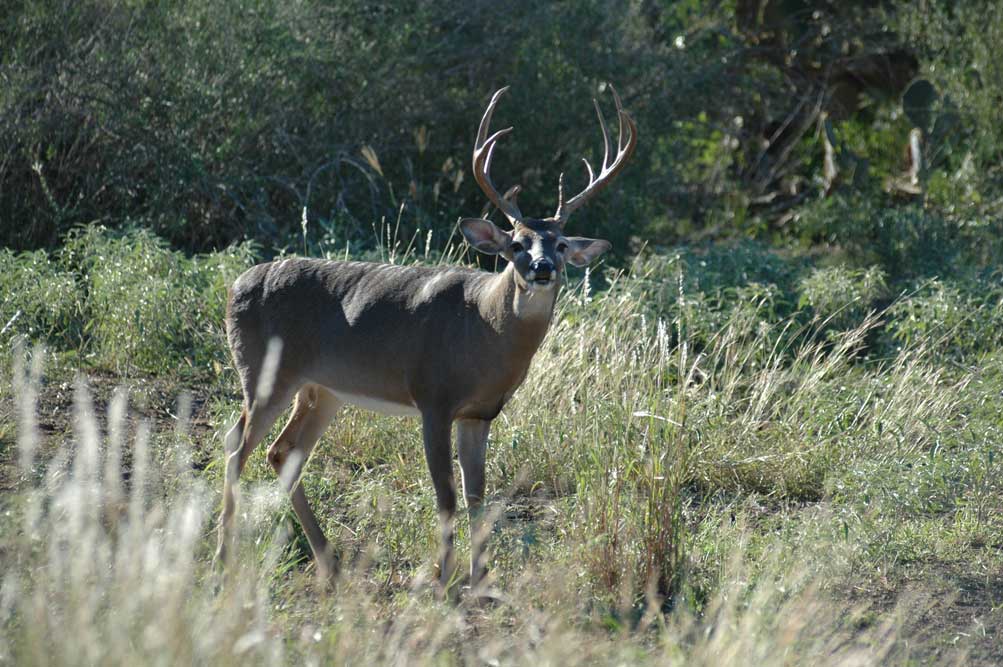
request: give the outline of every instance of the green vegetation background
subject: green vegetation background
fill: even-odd
[[[1003,98],[1003,6],[995,3],[788,0],[507,2],[188,2],[9,0],[0,14],[0,333],[5,381],[0,388],[0,481],[5,489],[27,489],[46,468],[18,470],[15,453],[25,367],[9,362],[17,340],[47,347],[51,379],[38,391],[53,432],[39,452],[73,440],[63,388],[76,370],[129,385],[141,412],[192,387],[200,430],[186,445],[199,476],[218,486],[219,439],[240,401],[221,330],[226,286],[247,266],[288,253],[402,262],[477,262],[454,235],[457,217],[482,214],[486,202],[469,174],[473,134],[492,91],[509,84],[494,125],[516,127],[499,148],[492,174],[501,187],[522,184],[521,208],[534,216],[551,214],[561,171],[572,190],[585,184],[581,156],[600,162],[601,139],[591,97],[611,112],[607,83],[615,85],[639,126],[640,146],[627,171],[571,223],[573,233],[611,239],[616,249],[603,268],[571,276],[561,310],[528,382],[493,433],[489,483],[506,507],[494,537],[498,579],[569,628],[601,646],[594,656],[688,655],[716,665],[714,647],[686,634],[633,634],[656,598],[665,614],[683,606],[701,620],[727,609],[736,647],[753,640],[759,656],[833,657],[829,642],[777,644],[783,604],[809,584],[846,609],[864,599],[848,623],[819,623],[859,640],[912,584],[928,591],[967,585],[989,630],[1002,630],[1000,431],[1003,426],[1003,242],[1000,102]],[[305,484],[321,506],[338,507],[325,519],[350,553],[373,559],[351,604],[378,619],[401,613],[408,579],[432,551],[434,515],[413,424],[351,416],[331,436],[339,447],[315,456]],[[294,583],[307,551],[296,537],[273,559],[249,578],[290,606],[274,616],[281,635],[317,606]],[[0,656],[60,657],[16,634],[28,618],[44,618],[56,629],[67,606],[26,573],[18,584],[44,598],[43,612],[0,603]],[[917,627],[876,641],[879,655],[942,657],[943,637],[923,638]],[[762,602],[773,622],[757,625],[720,600],[737,580],[747,602],[773,580],[784,582]],[[236,623],[223,648],[182,641],[176,655],[219,661],[247,628]],[[0,533],[0,555],[23,564],[39,543],[21,541],[7,522]],[[263,559],[260,538],[290,517],[273,506],[256,525],[249,562]],[[477,628],[502,635],[528,607],[508,603]],[[156,420],[152,457],[166,466],[180,436]],[[528,571],[548,580],[554,570],[570,574],[548,599]],[[77,628],[80,638],[118,636],[112,612],[108,626]],[[331,650],[351,632],[332,620],[322,627]],[[471,629],[452,627],[444,651],[454,657]],[[209,618],[179,602],[180,629]],[[173,499],[175,479],[166,474],[153,494]],[[251,483],[272,478],[258,459],[248,471]],[[973,641],[972,655],[993,661],[992,644]],[[195,541],[195,581],[209,570]],[[526,640],[524,658],[532,663],[539,645]],[[150,611],[169,603],[151,592]],[[193,578],[181,567],[177,586]]]

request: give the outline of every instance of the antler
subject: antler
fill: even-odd
[[[473,153],[473,171],[475,179],[487,197],[506,217],[513,224],[522,221],[523,217],[513,197],[511,199],[501,197],[490,179],[489,170],[494,149],[498,139],[512,131],[511,127],[497,131],[489,137],[488,132],[492,115],[500,98],[509,88],[505,87],[497,91],[493,96],[482,118],[478,132]]]
[[[620,97],[611,84],[610,86],[615,101],[619,122],[619,132],[616,157],[611,164],[609,163],[610,151],[610,139],[605,119],[597,101],[593,99],[604,138],[604,157],[600,173],[596,176],[587,159],[582,158],[589,175],[589,183],[583,191],[564,202],[563,172],[560,176],[559,185],[559,203],[554,217],[563,228],[572,213],[586,203],[590,198],[607,185],[622,169],[632,156],[637,144],[637,130],[635,122],[623,108]],[[625,128],[630,131],[625,133]]]

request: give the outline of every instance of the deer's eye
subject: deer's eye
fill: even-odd
[[[566,252],[568,248],[568,244],[562,241],[557,244],[556,248],[558,252],[562,253]]]
[[[521,243],[517,242],[513,242],[510,247],[511,252],[514,254],[519,253],[524,251],[524,247]]]

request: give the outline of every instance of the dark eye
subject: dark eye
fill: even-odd
[[[510,250],[514,253],[519,253],[524,251],[524,247],[521,243],[517,242],[513,242],[510,247]]]
[[[563,253],[568,249],[568,244],[564,242],[559,242],[556,248],[558,252]]]

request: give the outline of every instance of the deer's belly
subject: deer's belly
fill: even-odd
[[[409,403],[399,403],[364,395],[333,391],[334,395],[342,402],[351,405],[367,410],[386,415],[397,416],[420,416],[420,413],[414,405]]]

